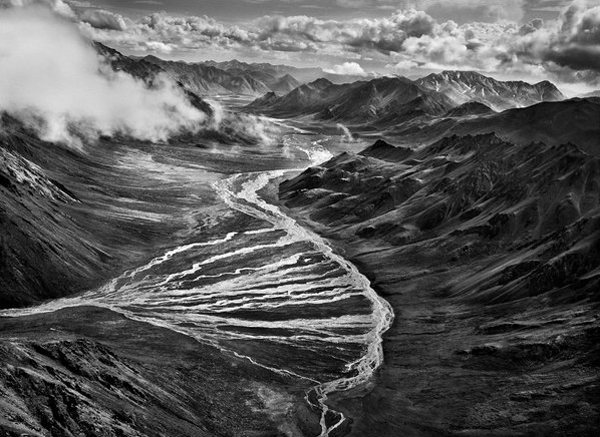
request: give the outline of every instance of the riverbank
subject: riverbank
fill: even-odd
[[[290,379],[256,366],[244,359],[223,353],[218,349],[171,330],[132,320],[106,309],[95,307],[65,308],[56,312],[16,318],[0,318],[0,389],[3,394],[0,404],[0,432],[8,436],[63,436],[80,435],[140,437],[174,435],[194,437],[222,435],[257,436],[300,435],[318,435],[318,415],[307,408],[304,398],[305,387]]]
[[[597,236],[593,210],[574,224],[542,238],[518,227],[519,221],[496,222],[496,234],[485,234],[486,225],[468,230],[468,219],[483,223],[499,211],[490,205],[494,192],[486,197],[490,214],[484,208],[457,221],[435,204],[451,204],[448,195],[465,196],[461,189],[442,191],[447,187],[460,184],[461,166],[470,160],[449,162],[447,171],[430,169],[441,166],[437,151],[431,159],[424,153],[408,165],[343,154],[282,184],[279,195],[285,212],[325,237],[370,280],[374,289],[392,305],[396,316],[392,328],[383,336],[384,363],[369,385],[330,397],[331,406],[353,419],[349,436],[560,436],[571,435],[594,437],[600,424],[600,388],[599,363],[600,327],[594,258]],[[522,277],[545,262],[553,262],[536,281],[523,283]],[[582,270],[568,270],[571,264],[562,266],[563,277],[552,276],[566,255]],[[529,171],[528,184],[536,184],[536,175]],[[505,184],[498,181],[492,189],[505,190]],[[557,155],[568,149],[558,148],[548,151]],[[547,227],[551,219],[541,218],[542,225]],[[502,196],[500,206],[511,208]],[[524,261],[538,255],[537,262]],[[524,226],[536,226],[535,220]],[[492,151],[502,146],[496,142]]]

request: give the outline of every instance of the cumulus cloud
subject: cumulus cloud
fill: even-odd
[[[334,66],[330,69],[323,70],[327,73],[342,75],[367,76],[367,74],[362,67],[358,63],[354,62],[344,62],[343,64]]]
[[[548,4],[541,0],[508,0],[483,2],[479,0],[457,0],[451,7],[439,0],[338,0],[338,5],[350,8],[361,7],[405,7],[381,18],[345,19],[321,19],[309,16],[266,16],[240,26],[226,25],[206,16],[175,17],[163,12],[133,19],[97,9],[86,9],[80,13],[80,28],[88,37],[128,51],[182,57],[189,54],[224,55],[276,59],[283,62],[295,59],[288,53],[301,52],[304,59],[327,59],[330,70],[351,68],[344,63],[368,58],[370,64],[389,65],[394,72],[405,74],[407,69],[439,69],[443,68],[472,69],[487,72],[514,74],[526,73],[537,77],[595,81],[600,75],[600,7],[587,8],[585,2],[577,0],[565,8],[556,21],[534,19],[527,23],[517,23],[524,10],[530,11]],[[437,21],[453,11],[461,24],[451,20]],[[60,9],[63,0],[45,0]],[[558,7],[564,0],[552,0],[552,7]],[[34,0],[0,0],[4,2],[25,2]],[[418,6],[425,10],[417,10],[410,6]]]
[[[445,2],[439,1],[428,6],[427,13],[437,18],[444,17],[445,20],[453,20],[459,22],[490,22],[513,21],[517,22],[521,20],[523,16],[522,0],[502,0],[502,2],[469,2],[465,3]]]
[[[81,21],[88,23],[95,28],[100,29],[104,29],[122,31],[126,30],[127,26],[125,19],[121,15],[113,13],[109,11],[103,10],[88,9],[83,12],[80,17]]]
[[[175,46],[180,50],[200,49],[207,47],[240,47],[250,41],[249,32],[243,30],[236,26],[227,27],[208,17],[189,16],[185,17],[173,17],[163,12],[151,14],[135,21],[125,19],[115,14],[111,16],[103,14],[99,16],[95,15],[97,10],[92,17],[83,16],[84,24],[91,24],[82,26],[82,30],[89,38],[108,43],[115,43],[134,50],[155,50],[160,53],[170,52]]]
[[[356,49],[373,49],[383,52],[400,51],[403,42],[410,37],[418,37],[434,33],[437,25],[434,19],[422,11],[408,10],[406,11],[397,11],[388,18],[376,19],[332,20],[321,20],[313,17],[303,16],[294,16],[288,17],[278,16],[264,17],[256,23],[261,30],[258,39],[271,44],[278,41],[286,41],[295,43],[299,50],[312,49],[317,50],[321,45],[338,44]]]
[[[77,145],[78,140],[119,133],[150,141],[163,141],[179,131],[197,131],[202,126],[205,114],[192,107],[179,89],[166,78],[157,78],[155,86],[149,90],[143,83],[124,73],[111,70],[94,51],[89,41],[83,38],[73,23],[58,16],[47,8],[28,6],[8,9],[0,13],[0,108],[34,124],[39,130],[40,136],[49,141],[62,141]]]
[[[600,73],[600,6],[587,9],[585,1],[575,1],[562,12],[557,21],[545,24],[535,22],[521,28],[518,35],[510,41],[506,41],[508,48],[505,59],[507,64],[522,62],[529,64],[552,63],[575,71],[588,70]]]
[[[48,7],[52,10],[57,14],[67,18],[74,18],[77,16],[73,10],[68,4],[61,0],[0,0],[0,8],[24,7],[29,6],[44,6]]]
[[[187,50],[207,48],[250,48],[267,51],[307,51],[314,52],[331,49],[335,46],[352,50],[365,50],[372,49],[385,53],[400,50],[402,44],[407,38],[433,34],[437,31],[438,26],[434,19],[422,11],[408,10],[396,12],[389,17],[379,19],[323,20],[307,16],[266,16],[255,21],[246,29],[236,26],[225,26],[206,16],[173,17],[165,13],[157,13],[129,22],[118,16],[97,11],[87,12],[82,16],[82,21],[91,25],[83,27],[89,37],[108,43],[122,44],[132,49],[146,49],[148,42],[159,42],[181,50]]]

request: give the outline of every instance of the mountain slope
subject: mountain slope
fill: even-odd
[[[291,91],[301,85],[301,83],[289,74],[284,74],[286,75],[280,77],[273,83],[268,83],[269,88],[273,91],[281,94],[285,94]]]
[[[543,102],[524,108],[516,108],[497,113],[485,114],[474,117],[447,118],[453,115],[451,111],[446,117],[433,120],[426,124],[418,123],[408,123],[396,126],[390,130],[390,134],[402,137],[404,141],[411,142],[429,143],[449,135],[473,135],[493,132],[511,141],[523,144],[534,142],[542,142],[549,145],[557,145],[571,142],[592,156],[600,156],[600,98],[576,98],[557,102]]]
[[[136,78],[143,80],[147,85],[151,85],[156,75],[166,72],[161,67],[143,59],[134,59],[129,57],[110,47],[98,42],[93,42],[94,49],[109,63],[113,70],[118,71],[123,71]]]
[[[452,109],[445,114],[446,117],[463,117],[472,115],[476,115],[489,114],[494,112],[490,107],[480,102],[474,101],[469,101]]]
[[[397,316],[394,325],[384,337],[385,362],[368,394],[336,395],[331,404],[347,412],[355,421],[349,436],[376,435],[467,435],[490,436],[541,435],[557,437],[572,434],[593,437],[600,417],[600,379],[598,375],[600,288],[600,160],[571,145],[549,146],[539,143],[516,145],[492,135],[449,137],[415,151],[379,141],[359,155],[343,154],[280,184],[280,199],[294,217],[330,238],[368,276],[376,290],[390,302]]]
[[[249,75],[238,75],[213,67],[200,64],[189,64],[184,62],[172,61],[165,61],[152,56],[148,56],[143,59],[149,62],[158,65],[176,80],[181,82],[192,91],[198,94],[218,94],[231,93],[255,95],[263,94],[271,89],[265,84]]]
[[[453,106],[451,101],[439,93],[423,89],[408,79],[387,77],[339,85],[334,84],[326,79],[320,79],[297,88],[291,92],[278,98],[268,95],[256,100],[247,106],[248,110],[274,116],[283,117],[313,115],[318,119],[360,124],[390,125],[421,116],[441,115],[446,112]]]
[[[516,107],[522,107],[545,101],[558,101],[566,98],[550,81],[543,81],[532,85],[522,81],[499,81],[473,71],[443,71],[442,73],[429,75],[416,81],[422,87],[440,92],[459,104],[472,100],[482,103],[498,111]]]
[[[95,49],[108,63],[114,71],[122,71],[136,78],[141,80],[149,87],[154,86],[157,75],[162,74],[168,75],[167,71],[162,68],[158,65],[145,59],[135,59],[122,54],[116,50],[102,44],[94,41],[93,45]],[[180,81],[176,80],[177,85],[183,90],[191,104],[208,115],[213,115],[213,110],[210,105],[200,98],[193,88]]]
[[[259,63],[249,63],[243,62],[233,59],[234,60],[220,62],[212,61],[206,61],[201,64],[215,67],[227,71],[243,72],[254,75],[265,75],[263,77],[280,78],[288,74],[301,82],[309,82],[315,80],[323,75],[323,70],[319,68],[299,68],[281,64]]]
[[[217,435],[276,436],[282,424],[292,429],[304,429],[307,435],[318,433],[318,416],[303,406],[302,392],[290,393],[285,388],[285,379],[273,372],[256,368],[246,360],[235,358],[185,335],[145,323],[132,321],[119,314],[98,307],[80,307],[65,309],[52,313],[14,318],[0,318],[0,435],[8,437],[45,436],[211,437]],[[279,402],[276,408],[271,407],[269,396],[276,396]]]
[[[172,77],[192,91],[198,94],[205,95],[229,94],[260,95],[270,91],[285,93],[301,85],[294,77],[287,73],[279,73],[278,70],[254,68],[252,64],[247,64],[235,61],[231,61],[227,63],[188,63],[180,61],[166,61],[153,56],[146,56],[143,61],[159,66]]]
[[[342,95],[349,89],[353,88],[356,84],[336,85],[326,79],[319,79],[309,83],[301,85],[285,95],[279,97],[273,94],[269,93],[257,99],[249,104],[247,108],[254,112],[258,112],[281,117],[289,117],[313,114],[322,110]]]

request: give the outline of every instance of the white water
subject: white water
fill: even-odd
[[[381,334],[391,325],[393,314],[389,304],[377,295],[366,278],[349,262],[334,252],[323,238],[304,228],[274,205],[267,203],[258,194],[271,180],[286,174],[284,169],[268,172],[238,174],[215,184],[215,190],[230,208],[264,221],[263,229],[232,232],[212,240],[195,242],[173,248],[139,268],[129,271],[98,288],[75,297],[57,300],[34,308],[6,311],[2,315],[16,316],[54,311],[66,307],[93,305],[109,308],[131,319],[146,322],[185,334],[285,376],[307,380],[316,385],[306,396],[307,401],[321,411],[321,437],[326,437],[346,420],[341,413],[337,413],[335,423],[326,423],[328,408],[326,401],[331,393],[347,390],[365,383],[382,362]],[[333,349],[346,364],[340,371],[323,370],[322,374],[312,374],[309,364],[273,363],[268,354],[259,357],[235,348],[239,341],[256,344],[256,352],[269,345],[304,354],[331,354]],[[317,163],[332,156],[314,143],[305,153]],[[368,304],[368,310],[356,310],[352,304],[364,301]],[[282,311],[286,317],[273,319],[267,315]],[[294,334],[278,334],[276,330],[289,330]],[[341,308],[347,308],[346,315],[335,314]],[[330,314],[322,308],[333,308],[334,313]]]
[[[217,188],[224,200],[233,208],[270,222],[282,229],[295,239],[312,242],[315,248],[344,269],[353,284],[357,289],[362,290],[371,302],[373,312],[371,316],[373,325],[364,338],[367,348],[366,353],[354,361],[346,365],[346,371],[355,376],[345,377],[322,383],[314,389],[317,394],[319,405],[322,411],[320,437],[325,437],[344,422],[345,418],[340,412],[340,420],[331,426],[326,425],[325,419],[328,408],[326,402],[328,395],[335,392],[347,390],[367,382],[374,370],[383,363],[383,353],[381,345],[382,335],[391,325],[393,318],[393,312],[390,305],[373,290],[367,278],[359,272],[355,266],[334,252],[325,240],[313,232],[302,227],[293,219],[284,214],[275,205],[269,204],[259,197],[258,192],[267,185],[270,180],[282,176],[286,171],[273,171],[258,174],[247,182],[241,192],[234,196],[229,185],[241,176],[236,176],[219,184]],[[249,206],[237,201],[241,197]]]

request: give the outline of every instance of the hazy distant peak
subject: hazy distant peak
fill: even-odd
[[[495,111],[485,104],[478,101],[469,101],[452,109],[445,115],[451,117],[462,117],[468,115],[481,115],[490,113],[494,113]]]
[[[319,78],[308,84],[309,86],[321,89],[324,89],[334,84],[333,83],[333,82],[325,78]]]
[[[447,70],[440,73],[431,74],[416,81],[420,86],[440,92],[452,99],[457,104],[462,104],[472,100],[479,101],[497,111],[517,107],[528,106],[543,101],[558,101],[566,98],[552,83],[546,80],[533,85],[523,81],[500,81],[474,71],[451,71]]]

